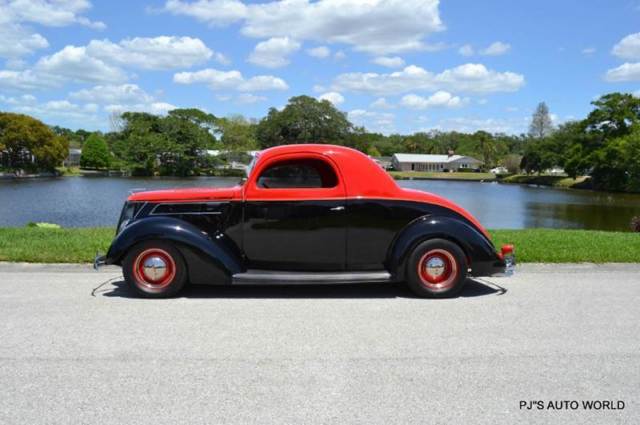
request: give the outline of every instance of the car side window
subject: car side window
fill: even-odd
[[[300,159],[296,160],[288,160],[275,163],[268,167],[262,172],[257,180],[257,186],[260,188],[273,189],[296,188],[330,188],[335,187],[338,183],[338,179],[332,166],[320,159]]]

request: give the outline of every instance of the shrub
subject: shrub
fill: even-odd
[[[104,169],[109,167],[111,158],[109,148],[105,140],[98,134],[94,133],[88,137],[83,146],[80,162],[80,166],[83,168]]]
[[[640,232],[640,216],[634,216],[631,220],[630,226],[632,231],[636,232]]]

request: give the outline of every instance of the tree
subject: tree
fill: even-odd
[[[222,131],[221,142],[224,149],[236,152],[254,150],[258,148],[258,143],[256,137],[256,125],[240,115],[239,115],[218,119],[218,123],[221,133]]]
[[[105,169],[110,166],[111,156],[108,145],[105,140],[101,135],[95,133],[90,135],[84,143],[80,160],[80,166],[84,168]]]
[[[550,135],[553,131],[553,124],[549,112],[549,110],[545,102],[538,103],[538,105],[532,116],[532,118],[529,129],[529,135],[534,138],[542,138]]]
[[[152,174],[187,176],[199,173],[205,159],[204,151],[215,144],[214,132],[218,131],[217,117],[195,109],[177,109],[169,112],[167,116],[163,117],[141,112],[127,112],[122,114],[123,129],[116,138],[113,144],[113,151],[127,166],[134,175],[154,175]]]
[[[588,132],[599,133],[603,139],[625,136],[639,126],[640,120],[640,99],[628,93],[611,93],[602,96],[591,103],[596,107],[588,116],[584,122],[584,126]]]
[[[472,135],[479,145],[480,150],[483,160],[483,166],[488,169],[494,164],[497,150],[496,142],[492,135],[485,131],[478,131]]]
[[[345,140],[353,130],[353,126],[348,120],[345,113],[338,110],[328,101],[324,100],[320,101],[308,96],[291,97],[286,107],[281,111],[271,107],[266,118],[263,118],[258,125],[256,133],[260,146],[264,148],[281,144],[302,143],[331,143],[344,144]]]
[[[56,135],[50,128],[40,121],[27,115],[11,113],[0,113],[0,150],[7,152],[9,168],[24,169],[37,169],[51,171],[63,161],[68,155],[69,143],[65,137]]]

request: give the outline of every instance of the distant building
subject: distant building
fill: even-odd
[[[68,156],[63,162],[64,167],[79,166],[80,164],[80,160],[82,152],[82,149],[71,148],[70,147]]]
[[[379,156],[377,157],[371,157],[375,162],[383,168],[383,169],[388,170],[392,168],[392,157],[388,156]]]
[[[503,166],[497,166],[499,167],[492,168],[490,171],[490,173],[497,175],[506,174],[510,173],[509,172],[507,168]]]
[[[417,154],[409,154],[399,153],[392,156],[391,162],[394,169],[400,171],[428,171],[435,172],[454,171],[460,169],[477,169],[482,165],[482,161],[476,159],[471,157],[451,154],[447,155]]]

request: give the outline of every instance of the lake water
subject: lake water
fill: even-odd
[[[640,214],[640,195],[617,194],[490,183],[444,181],[414,181],[399,181],[400,186],[427,191],[447,197],[470,211],[488,228],[577,228],[627,231],[632,216]],[[188,179],[160,178],[109,178],[67,177],[61,178],[9,181],[0,181],[0,226],[22,226],[31,221],[56,223],[66,227],[104,226],[115,225],[123,203],[130,190],[144,188],[149,189],[187,187],[216,187],[232,185],[238,182],[238,178],[205,177]]]

